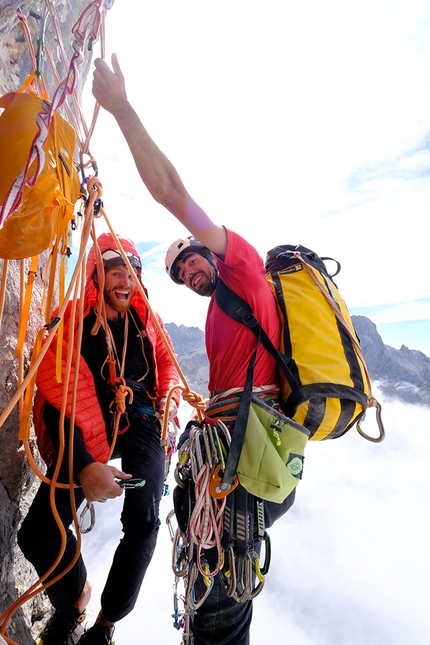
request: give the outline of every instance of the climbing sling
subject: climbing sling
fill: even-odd
[[[175,478],[178,485],[174,491],[174,509],[167,519],[174,547],[172,565],[176,580],[185,579],[185,611],[183,616],[177,611],[175,627],[184,629],[184,638],[187,634],[190,615],[202,605],[212,590],[215,577],[219,576],[220,583],[227,594],[239,602],[245,602],[255,597],[262,589],[270,562],[270,541],[265,529],[264,516],[264,502],[249,493],[235,480],[230,494],[220,488],[222,474],[231,441],[230,431],[221,419],[213,420],[207,418],[202,422],[190,421],[178,442],[178,462],[175,472]],[[255,550],[258,540],[265,544],[264,566],[260,565],[260,549]],[[171,529],[171,519],[174,513],[179,524],[176,532]],[[257,571],[257,581],[253,579]]]

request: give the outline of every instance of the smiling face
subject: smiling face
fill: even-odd
[[[128,310],[136,287],[135,282],[127,267],[123,265],[116,265],[106,268],[105,274],[104,297],[106,305],[106,314],[108,319],[115,320],[118,318],[118,313],[122,313]]]
[[[202,296],[210,296],[214,289],[217,275],[214,266],[204,257],[198,253],[188,253],[176,261],[175,266],[175,271],[178,278],[189,288],[196,293]]]

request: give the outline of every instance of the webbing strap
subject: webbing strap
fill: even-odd
[[[235,555],[242,557],[254,549],[254,507],[255,497],[251,495],[242,487],[238,486],[231,494],[227,496],[224,514],[222,545],[225,552],[234,547]],[[262,522],[263,530],[262,534],[258,533],[258,537],[264,537],[265,533],[264,526],[264,509]],[[263,504],[262,500],[258,503]]]
[[[15,352],[15,356],[21,356],[23,351],[24,343],[27,330],[30,311],[31,301],[38,260],[38,256],[33,256],[31,259],[27,282],[23,307],[20,322],[19,332]]]
[[[241,400],[235,424],[231,442],[229,449],[225,470],[220,488],[225,491],[230,491],[238,464],[245,436],[250,407],[252,396],[253,379],[255,362],[257,351],[259,343],[252,356],[247,369],[246,381]]]
[[[345,330],[352,342],[356,352],[360,358],[362,362],[369,388],[371,389],[370,377],[368,371],[365,358],[359,343],[357,339],[351,330],[349,325],[343,316],[338,304],[330,292],[323,289],[321,284],[317,277],[313,268],[302,256],[299,252],[295,252],[294,256],[299,259],[304,267],[323,296],[326,300],[333,311],[336,317]]]
[[[218,305],[224,312],[235,320],[244,324],[252,331],[258,340],[258,344],[251,357],[247,370],[245,386],[242,395],[227,460],[222,482],[220,488],[225,491],[230,491],[238,464],[245,436],[251,401],[256,357],[260,341],[280,366],[288,380],[292,384],[296,384],[296,380],[288,366],[285,357],[275,347],[255,316],[250,305],[231,289],[218,277],[215,295],[215,299]]]
[[[269,353],[276,361],[290,385],[291,389],[297,388],[300,384],[292,372],[288,364],[287,357],[276,348],[254,314],[250,305],[235,292],[231,289],[218,277],[215,295],[215,299],[219,307],[228,315],[235,320],[244,324],[249,328]]]
[[[254,497],[247,492],[243,487],[240,486],[235,489],[234,494],[236,497],[235,524],[236,524],[236,542],[235,549],[238,557],[245,557],[246,554],[253,550],[254,514]]]
[[[26,387],[24,397],[24,403],[20,418],[20,426],[18,436],[19,440],[26,441],[30,439],[30,420],[33,403],[33,396],[37,373],[35,370],[32,376]],[[33,366],[41,350],[43,337],[46,330],[43,326],[39,331],[36,337],[32,353],[32,356],[30,368]]]
[[[1,330],[1,325],[4,307],[8,272],[9,260],[7,259],[3,259],[2,272],[2,277],[0,289],[0,328]]]

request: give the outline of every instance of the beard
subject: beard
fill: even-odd
[[[189,286],[190,289],[199,295],[204,296],[210,296],[213,292],[215,288],[217,275],[216,270],[212,269],[208,272],[200,271],[197,275],[193,277]],[[193,286],[194,280],[198,279],[196,286]]]

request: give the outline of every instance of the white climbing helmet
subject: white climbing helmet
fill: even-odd
[[[176,274],[175,267],[176,261],[181,257],[184,252],[189,251],[198,253],[207,259],[215,266],[214,263],[212,254],[210,250],[195,238],[192,236],[185,238],[180,238],[171,244],[166,253],[165,262],[166,272],[176,284],[183,284],[183,281],[179,279]]]

